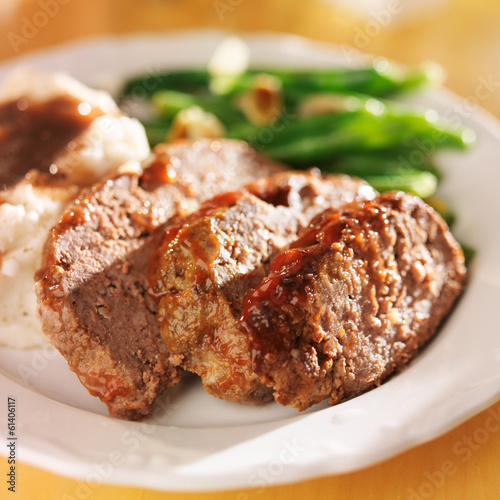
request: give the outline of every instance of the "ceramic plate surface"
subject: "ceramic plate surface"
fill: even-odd
[[[456,237],[479,250],[470,270],[469,285],[456,308],[435,339],[407,369],[377,389],[331,408],[321,405],[301,414],[273,403],[256,409],[220,401],[204,393],[197,379],[189,376],[164,396],[150,419],[142,423],[119,421],[108,417],[105,405],[89,395],[58,353],[47,347],[30,352],[0,348],[0,397],[4,408],[8,396],[16,399],[18,447],[18,459],[54,472],[83,480],[158,489],[187,491],[266,486],[357,470],[441,435],[500,398],[500,338],[497,314],[500,302],[500,228],[497,197],[500,186],[500,128],[495,120],[480,108],[468,113],[463,99],[441,89],[422,92],[411,101],[425,105],[477,131],[478,143],[469,153],[440,155],[439,162],[445,174],[440,191],[457,213]],[[17,65],[50,70],[64,70],[91,86],[139,73],[153,73],[161,68],[203,66],[226,33],[207,31],[162,35],[136,35],[117,38],[96,38],[37,53],[1,65],[0,80]],[[348,50],[275,33],[244,37],[250,46],[252,64],[305,67],[358,64],[361,57]],[[6,429],[7,411],[0,411],[0,428]]]

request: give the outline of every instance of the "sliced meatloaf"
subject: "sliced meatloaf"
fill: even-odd
[[[37,273],[36,291],[43,332],[52,344],[58,348],[88,391],[106,403],[111,416],[134,420],[149,414],[156,398],[179,379],[180,369],[162,341],[156,315],[156,305],[147,292],[146,269],[162,228],[176,214],[184,215],[197,208],[201,201],[220,192],[238,187],[252,179],[278,171],[282,168],[264,160],[242,142],[221,140],[200,140],[158,146],[143,173],[124,172],[89,188],[64,213],[60,221],[51,230],[43,252],[42,266]]]
[[[460,294],[466,273],[463,253],[440,216],[417,197],[400,193],[388,193],[361,206],[341,211],[329,210],[320,215],[292,247],[274,258],[269,276],[245,298],[241,320],[244,331],[248,334],[254,369],[268,386],[273,387],[276,401],[303,410],[328,398],[332,404],[376,386],[393,373],[401,370],[434,333]]]
[[[223,194],[208,201],[196,212],[167,229],[162,245],[151,266],[151,290],[159,301],[158,317],[165,342],[182,367],[200,375],[205,389],[214,396],[230,401],[251,404],[259,404],[272,399],[272,390],[263,385],[251,367],[251,353],[246,336],[238,329],[243,299],[248,290],[258,285],[269,270],[271,258],[288,246],[307,225],[311,218],[328,207],[342,207],[347,204],[375,197],[376,193],[365,182],[345,176],[322,177],[317,170],[305,173],[287,172],[249,183],[245,190]]]

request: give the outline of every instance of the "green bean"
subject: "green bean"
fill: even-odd
[[[366,176],[363,178],[379,192],[392,191],[403,191],[414,194],[422,198],[432,196],[436,191],[438,183],[437,177],[430,172],[407,169],[397,173],[371,176]]]
[[[352,69],[314,69],[310,70],[266,69],[252,69],[244,73],[234,80],[233,86],[228,93],[235,94],[251,89],[253,84],[253,77],[260,72],[271,75],[278,79],[282,84],[285,94],[295,95],[302,95],[310,93],[325,92],[347,93],[356,92],[378,97],[383,97],[403,93],[435,81],[434,72],[428,67],[405,69],[389,64],[384,71],[377,70],[374,66]]]
[[[221,121],[225,124],[236,122],[240,122],[245,119],[243,113],[236,109],[227,98],[222,98],[217,96],[189,94],[184,92],[163,90],[155,93],[152,97],[151,101],[153,108],[157,110],[161,116],[171,119],[181,110],[194,106],[199,107],[205,111],[213,114]]]
[[[413,113],[405,114],[386,109],[377,115],[363,109],[350,112],[343,112],[293,119],[286,125],[277,124],[273,127],[269,127],[264,135],[262,130],[248,127],[239,129],[235,127],[229,130],[232,137],[246,140],[252,143],[270,157],[277,160],[289,162],[295,166],[327,161],[336,155],[360,154],[397,148],[424,150],[430,155],[443,148],[466,149],[470,143],[468,134],[464,134],[464,129],[458,129],[446,121],[442,120],[430,123],[424,116]]]
[[[412,90],[433,81],[435,77],[429,67],[405,69],[389,64],[383,72],[371,66],[365,68],[292,70],[286,69],[257,68],[251,69],[235,77],[233,85],[228,93],[235,94],[252,89],[255,74],[264,73],[274,76],[281,81],[286,93],[303,95],[307,93],[328,91],[333,92],[358,92],[380,97],[398,94]],[[175,90],[185,92],[207,94],[210,88],[211,74],[205,67],[200,69],[183,69],[159,71],[153,71],[127,79],[119,95],[119,102],[126,98],[149,99],[159,90]]]
[[[127,98],[145,99],[149,99],[158,91],[164,89],[173,90],[177,90],[185,92],[200,92],[207,93],[210,81],[210,75],[207,69],[180,69],[146,73],[126,80],[117,100],[122,101]]]
[[[439,180],[441,176],[439,171],[429,158],[423,155],[417,155],[413,160],[411,152],[401,149],[395,148],[368,155],[362,155],[354,154],[347,156],[336,158],[333,163],[315,164],[321,169],[331,173],[342,173],[358,177],[386,175],[391,175],[407,169],[432,172]]]

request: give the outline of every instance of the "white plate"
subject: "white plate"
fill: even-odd
[[[500,398],[500,339],[497,315],[500,298],[500,238],[497,195],[500,184],[500,129],[494,119],[479,109],[467,112],[474,105],[444,90],[423,92],[413,101],[431,106],[449,117],[474,128],[478,136],[477,146],[467,154],[446,154],[440,158],[446,175],[441,188],[458,214],[455,236],[479,249],[470,271],[470,282],[458,306],[435,339],[407,370],[373,391],[331,408],[321,405],[302,414],[276,404],[254,409],[220,401],[205,394],[196,379],[189,376],[162,398],[160,406],[146,423],[124,422],[107,417],[105,406],[86,392],[59,354],[49,348],[28,352],[0,349],[1,395],[0,428],[6,429],[6,397],[15,397],[17,406],[18,457],[23,461],[60,474],[91,481],[169,490],[204,490],[266,486],[357,470],[441,435]],[[0,66],[0,78],[20,63],[43,69],[65,70],[90,85],[107,76],[149,72],[165,67],[203,65],[225,33],[206,31],[164,35],[138,35],[119,38],[98,38],[31,55]],[[263,34],[245,37],[251,47],[252,63],[309,66],[356,63],[360,59],[352,52],[290,36]]]

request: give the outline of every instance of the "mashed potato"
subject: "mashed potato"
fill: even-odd
[[[40,345],[44,342],[38,320],[35,315],[36,298],[33,289],[34,275],[40,263],[42,249],[47,232],[57,220],[68,198],[77,193],[76,188],[70,193],[56,193],[54,189],[37,189],[27,182],[23,181],[8,193],[1,194],[5,201],[0,206],[0,252],[2,256],[0,263],[0,344],[18,348],[28,348]]]
[[[81,101],[83,114],[87,108],[98,108],[100,113],[83,133],[62,150],[54,163],[59,171],[64,172],[69,182],[62,189],[60,184],[37,186],[25,178],[9,189],[0,191],[0,344],[16,348],[31,348],[45,343],[35,312],[36,298],[33,289],[35,273],[40,264],[43,245],[48,231],[58,220],[65,205],[75,197],[81,187],[94,182],[103,175],[117,169],[124,164],[131,165],[145,159],[150,153],[144,129],[139,122],[123,115],[109,94],[91,89],[63,73],[34,73],[24,70],[15,73],[0,86],[0,104],[20,100],[39,103],[61,96],[68,96]]]

